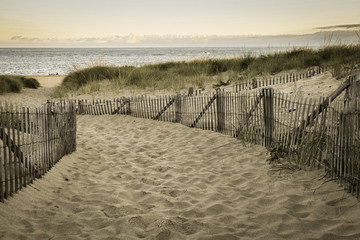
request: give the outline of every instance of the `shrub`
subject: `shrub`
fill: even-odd
[[[29,88],[36,89],[41,86],[40,85],[40,84],[36,79],[32,78],[21,77],[20,80],[25,88]]]
[[[1,76],[0,77],[0,94],[4,94],[5,93],[10,92],[10,89],[7,81]]]
[[[228,69],[225,61],[219,60],[211,60],[209,63],[208,69],[207,73],[210,75],[215,75],[219,73],[226,72]]]
[[[13,78],[15,79],[7,79],[9,87],[10,92],[13,92],[17,93],[21,92],[22,86],[23,88],[21,81],[17,78]]]
[[[40,86],[39,82],[35,79],[33,78],[29,78],[21,76],[5,75],[0,75],[0,94],[8,93],[9,92],[13,92],[17,93],[21,92],[21,91],[23,87],[28,88],[32,88],[36,89]]]
[[[111,79],[115,77],[119,77],[120,72],[119,74],[118,68],[114,67],[102,66],[97,66],[88,68],[76,71],[69,74],[64,78],[62,85],[69,89],[74,90],[76,90],[83,86],[92,81],[96,81],[108,79]]]
[[[1,93],[14,92],[20,92],[22,88],[22,82],[21,82],[19,77],[15,76],[1,75],[0,78],[1,83],[0,88],[1,89],[0,91]]]
[[[240,60],[238,65],[239,67],[238,71],[244,71],[248,69],[251,64],[255,59],[256,58],[250,57],[245,57],[245,58]],[[237,70],[236,68],[232,70]]]

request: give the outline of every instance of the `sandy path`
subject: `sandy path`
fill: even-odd
[[[360,239],[360,207],[356,199],[348,196],[335,182],[328,182],[322,185],[318,179],[322,171],[305,172],[299,171],[292,174],[280,174],[269,171],[270,167],[265,163],[266,151],[263,147],[243,143],[227,136],[212,132],[188,128],[182,125],[135,118],[119,115],[111,116],[78,116],[78,148],[76,152],[63,158],[52,170],[34,184],[21,191],[4,204],[0,204],[0,239],[194,239]]]
[[[27,76],[29,77],[37,79],[41,86],[41,87],[48,88],[53,88],[61,85],[62,82],[65,77],[65,75],[38,75],[34,76]]]

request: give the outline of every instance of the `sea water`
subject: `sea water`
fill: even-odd
[[[242,47],[229,47],[201,48],[198,47],[194,48],[0,48],[0,74],[27,75],[65,75],[74,70],[96,65],[123,66],[140,66],[148,64],[168,62],[169,61],[189,61],[197,59],[218,59],[244,57],[249,55],[256,56],[273,52],[287,50],[283,48],[255,47],[250,48]]]

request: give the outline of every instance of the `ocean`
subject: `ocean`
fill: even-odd
[[[76,69],[97,65],[122,66],[140,66],[148,64],[159,63],[171,61],[189,61],[197,59],[218,59],[242,57],[247,55],[256,56],[273,52],[288,50],[284,47],[278,47],[274,48],[264,47],[223,47],[207,48],[196,47],[192,48],[0,48],[0,74],[23,75],[65,75]]]

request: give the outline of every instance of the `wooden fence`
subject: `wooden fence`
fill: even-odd
[[[49,103],[39,107],[30,108],[12,104],[0,102],[0,200],[3,201],[27,185],[33,183],[34,179],[39,178],[47,172],[64,155],[75,151],[76,147],[76,115],[75,102],[71,101],[66,101],[55,104]]]
[[[344,186],[359,197],[359,178],[360,174],[359,155],[360,136],[359,129],[359,111],[358,100],[360,89],[359,85],[360,81],[356,80],[356,76],[351,76],[328,97],[316,99],[308,98],[300,98],[295,96],[274,91],[270,88],[259,88],[249,91],[237,91],[229,92],[219,91],[209,94],[203,94],[190,96],[186,95],[163,96],[154,98],[143,96],[110,100],[95,100],[91,101],[81,100],[77,101],[78,114],[102,115],[107,114],[125,114],[141,118],[145,118],[163,121],[177,122],[190,127],[220,132],[240,139],[276,149],[285,153],[292,157],[294,161],[301,165],[323,166],[333,178],[348,185]],[[346,102],[334,101],[342,91],[347,91]]]
[[[262,79],[255,78],[251,80],[247,80],[242,82],[237,82],[232,85],[234,93],[235,92],[259,88],[268,87],[273,85],[284,84],[310,78],[317,75],[322,74],[328,71],[336,71],[329,67],[321,67],[317,66],[307,70],[308,71],[291,73],[279,76],[275,76]],[[360,68],[358,61],[351,63],[349,67],[344,67],[340,70],[343,76],[350,75],[353,71]]]
[[[280,76],[276,76],[263,79],[259,79],[255,78],[254,79],[236,83],[233,84],[233,91],[235,92],[259,88],[266,87],[273,85],[281,84],[298,81],[298,80],[310,78],[316,75],[322,74],[323,73],[329,70],[328,68],[320,67],[316,67],[311,69],[310,69],[305,72],[297,73],[291,73],[284,75]]]

